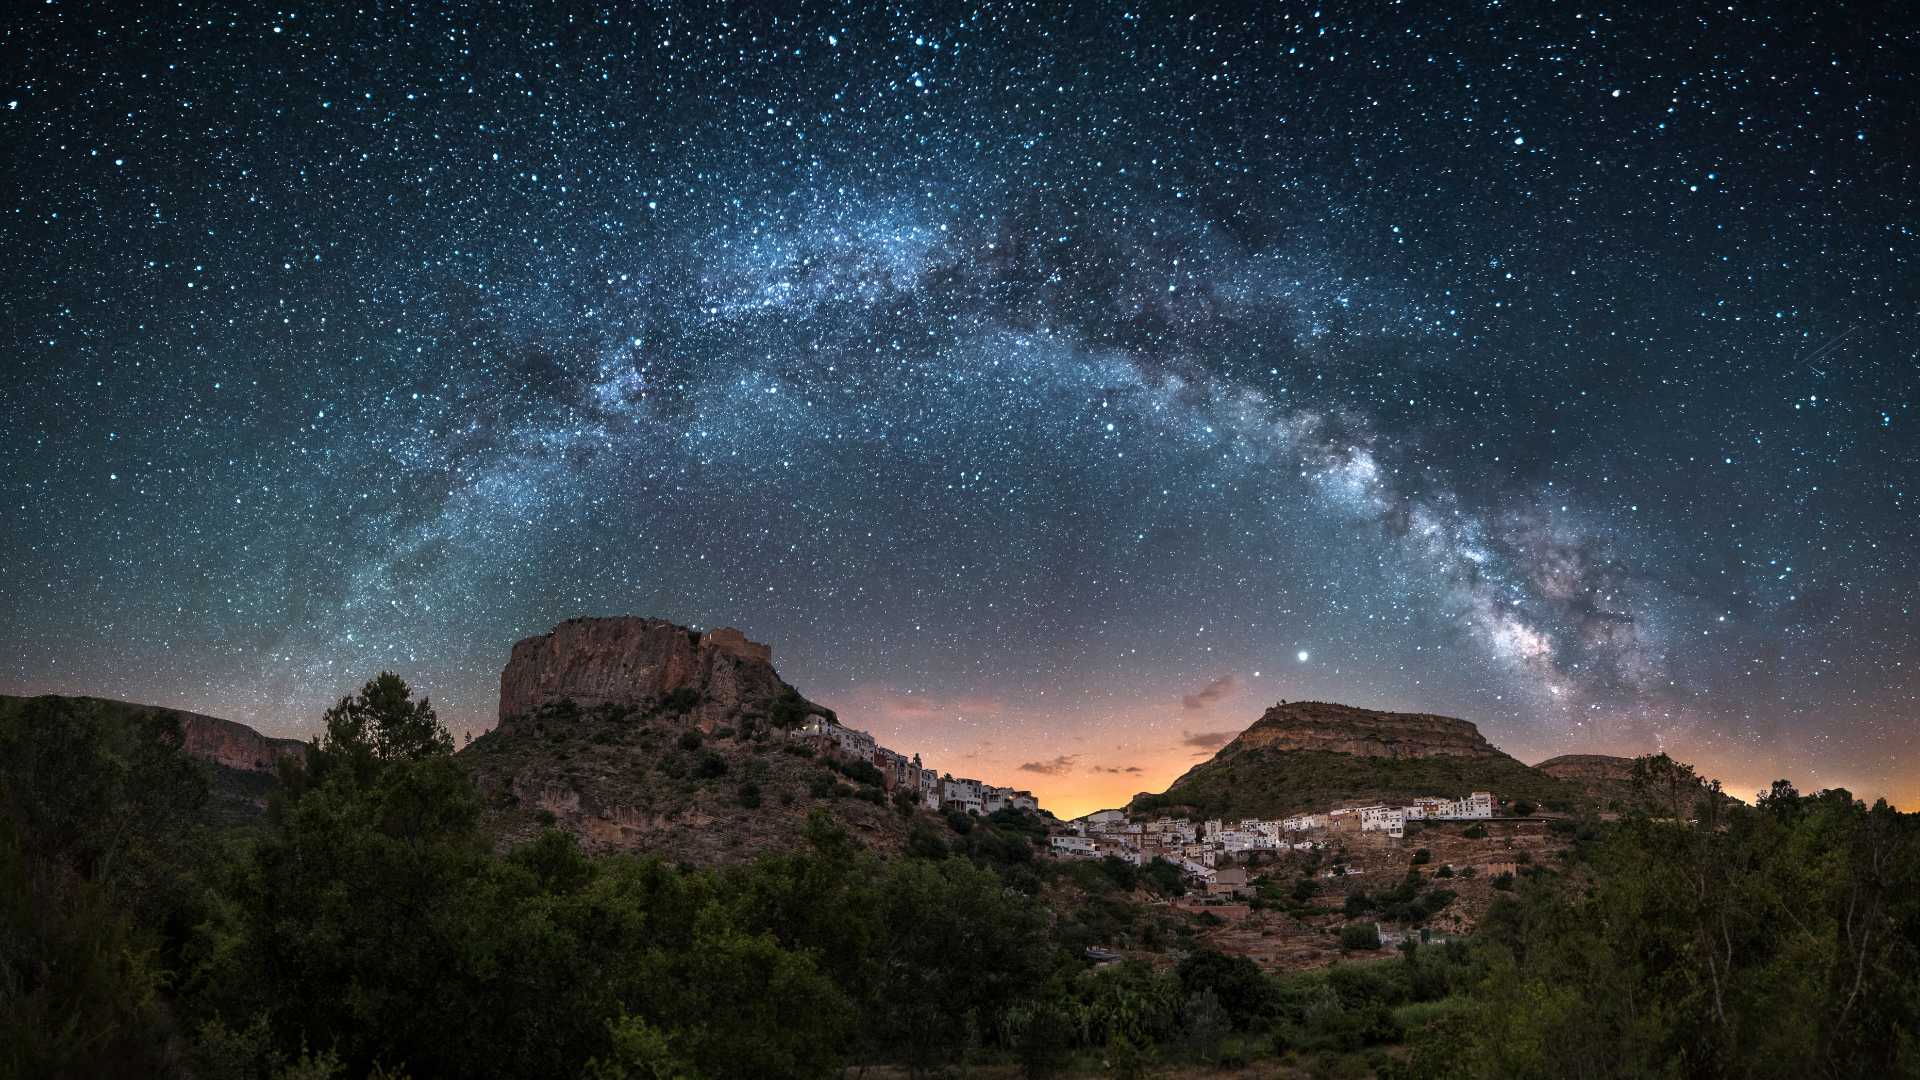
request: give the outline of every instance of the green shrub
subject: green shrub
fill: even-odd
[[[884,785],[884,776],[876,766],[867,761],[842,762],[837,760],[830,763],[831,767],[838,771],[856,783],[879,787]]]
[[[1244,1029],[1268,1015],[1273,1003],[1272,988],[1267,978],[1253,961],[1245,957],[1230,957],[1210,949],[1192,953],[1180,962],[1175,971],[1185,995],[1212,994],[1235,1028]]]
[[[912,858],[935,859],[944,859],[949,853],[948,845],[936,828],[923,821],[915,823],[909,833],[906,848],[907,855]]]
[[[1341,948],[1349,950],[1377,950],[1381,948],[1381,943],[1376,922],[1348,924],[1342,928],[1340,936]]]

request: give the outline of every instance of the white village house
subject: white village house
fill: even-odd
[[[1345,806],[1278,819],[1206,820],[1197,825],[1182,818],[1163,817],[1147,821],[1129,821],[1123,810],[1111,809],[1088,814],[1064,825],[1065,833],[1050,838],[1050,851],[1061,857],[1117,857],[1142,865],[1159,858],[1178,866],[1185,875],[1218,895],[1245,889],[1245,870],[1227,865],[1261,851],[1323,849],[1330,841],[1305,835],[1329,832],[1379,833],[1394,838],[1404,837],[1407,821],[1484,819],[1493,817],[1495,801],[1490,792],[1474,792],[1456,799],[1424,796],[1400,805]],[[1217,875],[1230,870],[1224,885]]]

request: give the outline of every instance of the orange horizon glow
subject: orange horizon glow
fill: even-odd
[[[882,744],[944,772],[1033,792],[1043,808],[1065,820],[1101,809],[1124,807],[1137,793],[1165,791],[1183,772],[1210,758],[1218,745],[1256,721],[1267,706],[1246,693],[1202,711],[1181,711],[1177,693],[1114,711],[1101,702],[1022,723],[1015,709],[988,696],[942,698],[867,685],[827,702],[849,726],[870,731]],[[1770,761],[1685,739],[1667,739],[1663,745],[1632,745],[1616,740],[1589,740],[1557,747],[1507,746],[1490,734],[1493,745],[1529,765],[1560,755],[1585,753],[1632,757],[1665,752],[1710,779],[1719,779],[1725,792],[1749,803],[1776,779],[1788,779],[1803,793],[1842,787],[1869,804],[1881,797],[1897,807],[1920,805],[1920,771],[1888,775],[1854,763],[1817,762],[1799,753],[1778,754]],[[1009,744],[995,729],[1044,727],[1056,727],[1061,734]]]

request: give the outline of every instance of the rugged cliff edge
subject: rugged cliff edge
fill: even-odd
[[[224,719],[176,710],[155,709],[181,718],[184,735],[184,749],[190,754],[232,769],[249,772],[272,773],[281,757],[305,754],[308,744],[299,740],[265,736],[247,725]]]
[[[545,633],[516,642],[501,676],[499,719],[503,727],[547,704],[570,701],[579,708],[650,705],[680,694],[695,700],[686,715],[705,730],[744,716],[771,716],[777,708],[831,716],[831,712],[804,699],[775,673],[769,646],[750,641],[737,629],[723,628],[704,634],[664,620],[632,617],[573,618]]]

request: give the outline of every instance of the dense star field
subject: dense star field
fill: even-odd
[[[1920,584],[1916,34],[1912,18],[1739,7],[1542,14],[1266,4],[1257,16],[1116,5],[567,13],[475,4],[147,12],[60,2],[6,16],[0,216],[6,379],[0,402],[0,692],[87,692],[226,715],[277,734],[310,732],[324,704],[388,668],[430,693],[456,732],[488,726],[509,643],[576,614],[638,613],[747,631],[807,694],[934,765],[1035,788],[1052,807],[1080,811],[1165,782],[1282,697],[1464,715],[1516,756],[1670,748],[1745,794],[1775,777],[1919,800]]]

